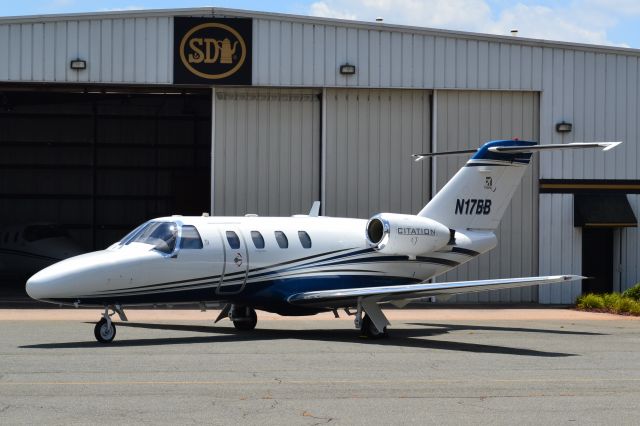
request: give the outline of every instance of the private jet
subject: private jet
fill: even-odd
[[[111,317],[116,314],[126,322],[125,307],[145,305],[176,305],[182,303],[198,303],[202,306],[216,302],[223,306],[216,321],[229,317],[237,330],[246,331],[256,328],[256,309],[295,317],[328,311],[337,316],[339,310],[355,317],[355,326],[363,335],[373,338],[386,336],[389,323],[380,306],[389,303],[401,308],[412,300],[428,297],[447,297],[455,294],[571,281],[584,278],[576,275],[563,275],[450,282],[429,282],[434,278],[494,248],[497,243],[495,231],[535,152],[560,149],[613,148],[622,142],[599,142],[545,145],[519,140],[489,141],[476,150],[441,153],[413,154],[416,162],[433,155],[473,153],[467,162],[418,214],[378,213],[368,220],[319,216],[319,203],[315,202],[308,215],[288,217],[243,217],[175,216],[153,219],[141,225],[109,248],[63,260],[33,275],[25,286],[30,297],[42,301],[78,307],[101,307],[104,311],[94,330],[95,339],[103,343],[112,342],[117,329]]]
[[[76,242],[72,239],[67,230],[58,224],[45,222],[20,225],[8,226],[0,230],[0,277],[21,277],[21,281],[42,269],[64,259],[81,254],[86,251]]]

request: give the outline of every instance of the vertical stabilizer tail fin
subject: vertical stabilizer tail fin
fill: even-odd
[[[501,219],[524,175],[534,152],[546,150],[600,148],[606,151],[620,144],[622,142],[602,142],[576,143],[556,145],[537,145],[536,142],[515,140],[498,140],[488,142],[478,149],[470,159],[418,214],[437,221],[453,229],[470,229],[493,230],[498,227]],[[417,161],[432,154],[415,154]],[[456,154],[463,152],[452,152]]]

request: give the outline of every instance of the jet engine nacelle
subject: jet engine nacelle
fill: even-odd
[[[386,213],[374,215],[368,222],[366,228],[366,238],[369,246],[382,253],[393,255],[401,255],[414,256],[426,254],[446,246],[450,239],[450,232],[449,228],[434,220],[424,217],[410,215]]]

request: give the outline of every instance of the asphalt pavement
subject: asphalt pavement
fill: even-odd
[[[217,312],[130,312],[130,323],[118,323],[116,340],[108,346],[94,342],[92,321],[98,320],[96,311],[52,310],[0,310],[0,424],[132,424],[136,423],[289,424],[638,424],[640,409],[640,320],[607,315],[578,313],[566,310],[418,310],[390,312],[392,323],[389,339],[370,340],[359,337],[350,318],[335,320],[327,316],[283,320],[259,313],[258,329],[248,333],[236,332],[227,321],[212,325]]]

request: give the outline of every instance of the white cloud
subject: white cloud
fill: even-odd
[[[584,2],[586,7],[597,7],[615,14],[628,15],[640,15],[640,1],[636,0],[587,0]]]
[[[596,44],[616,44],[607,38],[607,30],[615,26],[621,15],[640,14],[640,0],[575,0],[571,2],[559,2],[551,6],[537,5],[532,2],[511,4],[493,12],[487,0],[325,0],[311,4],[311,13],[316,16],[373,21],[379,16],[383,17],[385,23],[399,24],[497,34],[508,35],[512,29],[518,29],[520,37],[567,41]]]
[[[105,12],[128,11],[138,10],[142,10],[146,9],[146,8],[142,6],[130,5],[129,6],[125,6],[120,8],[105,8],[100,10],[100,11]]]
[[[331,7],[323,1],[313,3],[310,7],[310,14],[314,16],[340,19],[353,20],[358,17],[354,14],[343,12],[335,8]]]

